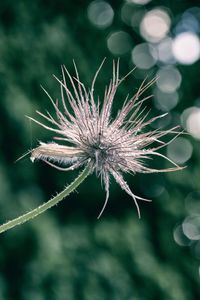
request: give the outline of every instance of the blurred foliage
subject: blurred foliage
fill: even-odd
[[[154,199],[152,203],[141,203],[142,219],[138,220],[134,205],[129,197],[113,182],[109,204],[100,221],[96,218],[102,206],[105,196],[98,179],[92,176],[74,193],[59,205],[36,219],[0,236],[0,299],[11,300],[64,300],[68,299],[103,300],[195,300],[200,298],[199,267],[200,250],[198,239],[190,240],[180,233],[177,240],[176,236],[178,225],[182,224],[188,213],[185,201],[190,194],[199,190],[200,168],[199,141],[188,136],[193,148],[193,155],[187,162],[187,169],[177,173],[153,175],[138,175],[127,178],[134,193]],[[60,65],[64,63],[73,74],[72,59],[76,61],[81,77],[86,84],[90,84],[92,77],[103,58],[107,56],[107,61],[101,72],[96,85],[100,95],[110,78],[113,55],[107,47],[107,38],[113,31],[122,30],[128,33],[134,46],[143,42],[142,36],[121,20],[120,12],[125,2],[117,0],[108,2],[114,11],[113,23],[104,28],[97,28],[88,20],[87,11],[90,1],[1,0],[0,5],[0,165],[0,217],[1,223],[35,207],[60,190],[75,177],[77,173],[62,173],[42,163],[32,165],[28,156],[15,164],[15,160],[30,148],[36,146],[39,140],[50,141],[52,137],[48,132],[25,119],[25,115],[36,117],[35,109],[52,111],[52,107],[40,87],[41,83],[54,98],[59,97],[59,86],[50,74],[60,75]],[[170,113],[171,120],[169,126],[179,123],[182,110],[195,105],[199,91],[199,61],[191,65],[178,65],[182,78],[179,103]],[[172,17],[172,32],[177,20],[186,9],[199,5],[199,0],[183,1],[169,1],[153,0],[140,9],[148,10],[165,5]],[[149,71],[137,70],[122,86],[117,96],[120,105],[130,91],[135,92],[146,74],[154,74],[159,66],[155,66]],[[125,74],[133,67],[130,51],[120,56],[121,64],[121,74]],[[158,160],[154,163],[161,168],[165,168],[165,162]],[[152,112],[156,115],[160,112],[151,101]],[[195,213],[200,213],[198,202],[200,197],[196,197],[195,204],[198,209]],[[141,7],[133,4],[133,10]]]

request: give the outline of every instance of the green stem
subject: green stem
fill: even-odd
[[[86,178],[89,175],[90,171],[88,166],[85,167],[85,168],[77,178],[68,186],[61,192],[47,202],[34,209],[29,212],[22,215],[0,226],[0,233],[4,232],[18,225],[20,225],[34,218],[48,209],[59,203],[61,201],[68,195],[78,187]]]

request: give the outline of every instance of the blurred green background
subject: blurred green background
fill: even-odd
[[[126,176],[131,188],[138,195],[152,199],[153,203],[140,203],[143,219],[139,220],[132,200],[112,181],[109,203],[101,219],[96,220],[105,199],[105,193],[95,175],[91,176],[71,195],[56,207],[30,222],[0,235],[0,300],[71,300],[75,299],[94,300],[193,300],[200,299],[199,267],[200,263],[200,155],[199,151],[200,125],[199,71],[200,44],[198,35],[200,31],[200,13],[199,0],[144,0],[114,1],[20,0],[0,0],[0,222],[2,223],[35,207],[47,200],[77,176],[78,172],[62,173],[40,162],[32,164],[27,156],[15,164],[15,160],[28,150],[38,145],[38,140],[52,141],[50,133],[28,120],[25,115],[36,117],[35,110],[54,112],[40,85],[44,86],[54,98],[60,97],[58,83],[53,79],[52,74],[60,75],[60,66],[64,63],[73,74],[72,59],[76,61],[82,80],[88,87],[96,70],[104,57],[108,57],[97,81],[96,88],[97,94],[101,95],[112,74],[112,59],[120,57],[121,75],[126,74],[135,64],[138,68],[121,87],[116,98],[116,108],[120,106],[128,93],[133,94],[146,76],[158,75],[159,79],[149,92],[155,98],[147,103],[155,116],[167,112],[167,116],[153,125],[166,129],[176,124],[181,124],[189,134],[180,137],[162,152],[181,165],[187,165],[186,169],[180,172],[165,174]],[[165,161],[157,159],[155,163],[159,169],[170,166]]]

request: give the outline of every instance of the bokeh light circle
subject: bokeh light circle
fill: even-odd
[[[157,73],[158,78],[156,83],[158,88],[163,92],[168,93],[172,93],[176,91],[180,86],[182,79],[182,77],[180,73],[177,68],[171,66],[167,66],[167,67],[160,68],[160,69]]]
[[[175,34],[179,34],[185,32],[194,32],[198,33],[200,29],[200,25],[198,21],[198,13],[196,10],[197,16],[195,16],[192,12],[188,11],[185,11],[182,16],[174,29]]]
[[[134,47],[134,48],[132,52],[132,60],[133,62],[138,68],[143,69],[148,69],[154,66],[155,62],[156,62],[155,58],[151,55],[150,51],[150,47],[147,43],[143,43]]]
[[[177,92],[176,91],[171,93],[167,93],[163,92],[159,89],[155,89],[154,92],[154,103],[157,109],[158,109],[164,112],[167,112],[173,109],[177,104],[179,100],[179,96]]]
[[[116,55],[122,55],[130,51],[132,47],[132,41],[131,36],[127,33],[123,31],[118,31],[111,34],[110,35],[107,39],[107,46],[110,51],[111,52]]]
[[[171,20],[167,12],[161,9],[153,9],[145,14],[140,25],[140,32],[144,39],[145,39],[150,42],[157,42],[164,38],[167,34],[170,28],[171,22]]]
[[[173,54],[175,58],[179,63],[187,65],[195,63],[200,57],[200,42],[199,38],[195,33],[191,32],[185,32],[176,36],[173,42],[172,48]]]
[[[193,216],[189,216],[183,221],[182,225],[183,231],[186,237],[187,237],[191,240],[200,240],[200,215],[191,215]]]
[[[198,139],[200,139],[200,108],[196,108],[198,107],[194,108],[191,108],[187,110],[183,115],[182,113],[183,122],[185,123],[187,131],[195,138]],[[184,120],[184,115],[185,117],[186,120]]]
[[[188,213],[191,214],[199,214],[200,216],[200,190],[195,190],[193,191],[187,195],[186,199],[185,200],[185,207]]]
[[[182,225],[179,225],[175,227],[173,232],[173,236],[176,243],[180,246],[189,246],[190,242],[190,240],[184,235]]]
[[[110,4],[104,1],[94,1],[89,4],[87,12],[90,22],[97,27],[103,29],[111,25],[113,20],[114,14],[114,12]]]
[[[158,51],[158,60],[167,64],[174,64],[176,62],[173,55],[172,48],[172,39],[168,37],[167,37],[161,41],[160,42],[157,47]]]
[[[128,0],[128,2],[137,4],[142,5],[144,5],[150,2],[151,1],[153,0]]]
[[[191,143],[187,139],[182,137],[178,137],[171,143],[167,146],[167,156],[176,163],[178,164],[182,164],[189,160],[192,154],[193,148]]]

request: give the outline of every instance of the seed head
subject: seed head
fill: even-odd
[[[170,143],[174,138],[166,143],[160,140],[160,138],[170,133],[181,134],[176,132],[177,126],[169,130],[157,130],[143,131],[146,127],[157,119],[166,116],[164,115],[158,116],[147,120],[148,112],[142,106],[143,102],[150,98],[150,96],[145,98],[140,99],[142,94],[155,82],[155,78],[148,82],[144,80],[134,96],[127,97],[114,119],[111,115],[113,102],[118,88],[122,82],[133,70],[120,80],[119,75],[119,61],[113,63],[113,75],[108,87],[105,87],[104,98],[101,104],[94,94],[94,87],[97,76],[103,64],[104,60],[95,74],[89,91],[80,80],[76,65],[74,62],[75,74],[73,78],[64,65],[62,68],[62,79],[55,78],[59,82],[61,89],[61,100],[62,108],[59,107],[58,101],[54,102],[50,95],[44,90],[48,96],[55,110],[56,118],[49,113],[45,114],[38,111],[36,112],[52,125],[49,126],[30,117],[36,123],[58,135],[53,139],[62,141],[66,145],[61,145],[55,142],[46,143],[42,143],[31,152],[31,160],[41,160],[53,167],[59,170],[64,171],[74,170],[88,164],[92,174],[94,171],[101,179],[106,191],[106,199],[99,216],[100,217],[106,206],[109,196],[109,188],[110,176],[113,176],[116,181],[120,186],[124,190],[132,197],[135,203],[140,218],[140,211],[137,201],[140,200],[150,201],[133,194],[131,190],[126,182],[123,178],[122,173],[143,173],[166,172],[180,170],[181,168],[165,156],[158,152],[158,150]],[[150,168],[145,165],[145,160],[152,156],[159,156],[171,162],[173,167],[160,170]],[[72,91],[70,89],[66,81],[66,75],[71,85]]]

